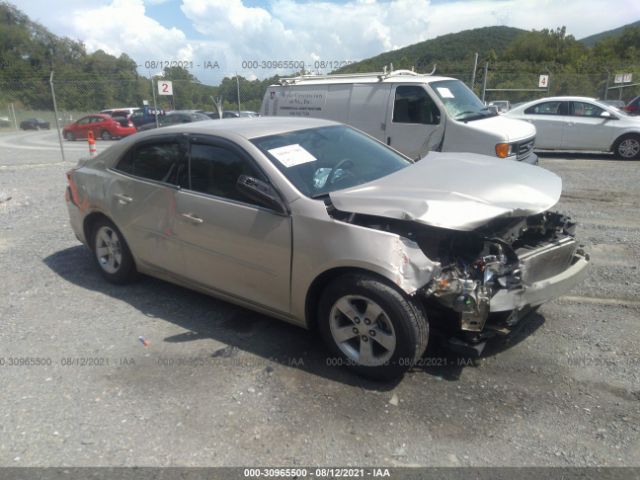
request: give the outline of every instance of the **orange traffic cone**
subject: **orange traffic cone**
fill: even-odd
[[[96,148],[96,144],[93,132],[92,131],[88,131],[89,154],[91,157],[95,156],[97,151]]]

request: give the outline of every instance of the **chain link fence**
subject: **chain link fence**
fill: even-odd
[[[217,85],[208,85],[193,79],[172,79],[172,95],[164,95],[162,89],[165,79],[161,76],[104,77],[99,79],[73,79],[41,77],[10,80],[0,80],[0,131],[19,130],[22,122],[35,117],[49,123],[51,129],[56,129],[56,120],[60,128],[88,114],[111,108],[153,106],[166,112],[173,110],[199,110],[209,113],[248,111],[259,112],[263,97],[269,84],[277,77],[262,80],[265,71],[244,69],[237,76],[235,72],[220,72],[216,75]],[[640,85],[625,85],[623,89],[614,83],[615,73],[585,74],[542,72],[538,74],[519,72],[510,72],[488,69],[485,76],[485,69],[479,65],[475,76],[472,71],[436,71],[437,75],[454,77],[473,87],[474,91],[488,102],[494,100],[509,100],[511,104],[552,95],[576,95],[627,101],[640,94]],[[538,87],[540,74],[548,75],[548,85],[544,88]],[[632,70],[633,79],[640,80],[640,69]],[[57,117],[54,111],[54,93],[57,106]],[[292,72],[281,76],[294,76],[300,72]]]

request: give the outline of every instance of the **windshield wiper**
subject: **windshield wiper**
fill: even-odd
[[[325,192],[323,193],[318,193],[311,196],[312,199],[317,199],[329,196],[330,192]]]
[[[455,118],[457,120],[466,121],[470,121],[496,115],[489,108],[485,107],[478,111],[465,111],[458,114]]]

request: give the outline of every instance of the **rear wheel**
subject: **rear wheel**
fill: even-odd
[[[93,228],[92,243],[94,258],[103,276],[109,281],[116,284],[125,284],[132,280],[136,274],[136,270],[134,261],[127,244],[121,233],[113,223],[105,218],[96,221]]]
[[[101,136],[100,134],[101,139],[106,141],[112,139],[112,135],[107,130],[103,130],[105,131],[102,131]]]
[[[619,139],[616,143],[614,149],[614,153],[620,158],[626,160],[631,160],[640,158],[640,135],[628,135]]]
[[[347,366],[362,376],[378,380],[388,380],[400,377],[420,358],[426,349],[428,338],[428,323],[422,307],[416,302],[383,280],[368,274],[349,274],[339,278],[328,286],[323,293],[319,305],[319,328],[330,350],[335,356],[327,361],[328,365],[343,365]]]

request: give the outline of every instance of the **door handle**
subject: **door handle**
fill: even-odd
[[[125,205],[131,203],[133,200],[133,198],[122,194],[115,194],[114,197],[116,197],[118,200],[120,204]]]
[[[189,213],[183,213],[182,216],[190,221],[195,224],[201,224],[203,223],[203,219],[193,214]]]
[[[391,137],[389,137],[391,136],[387,137],[387,145],[389,145],[390,147],[391,143]]]

